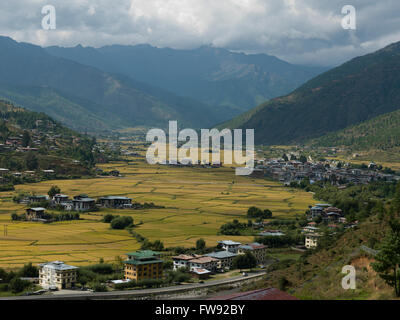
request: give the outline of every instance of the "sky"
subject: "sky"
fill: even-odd
[[[334,66],[355,57],[375,51],[391,43],[400,41],[400,0],[191,0],[20,0],[0,0],[0,35],[8,36],[18,41],[22,41],[44,46],[56,45],[65,47],[78,45],[98,47],[115,44],[133,45],[146,43],[158,47],[169,47],[179,49],[191,49],[206,45],[210,45],[248,53],[268,53],[295,64]],[[342,7],[351,4],[356,10],[356,30],[350,30],[342,28]],[[41,14],[44,5],[53,5],[56,13],[56,30],[46,30],[42,29],[42,20],[46,14]]]

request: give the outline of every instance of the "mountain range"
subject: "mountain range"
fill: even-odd
[[[159,49],[148,45],[126,46],[110,46],[95,48],[78,46],[70,48],[54,47],[45,48],[25,43],[19,43],[7,37],[0,37],[0,97],[32,110],[42,112],[78,131],[108,131],[133,127],[166,127],[169,120],[177,120],[181,127],[206,128],[221,123],[218,127],[255,129],[256,143],[268,145],[305,143],[317,146],[344,146],[388,148],[398,146],[400,121],[400,41],[370,54],[355,58],[337,67],[322,73],[307,81],[313,74],[318,74],[322,69],[294,66],[269,55],[249,55],[207,46],[192,50]],[[244,113],[255,101],[267,99],[304,83],[291,92],[271,99]]]
[[[229,108],[212,107],[189,98],[183,98],[162,89],[136,81],[126,76],[108,73],[90,66],[83,65],[73,61],[51,55],[41,47],[25,43],[19,43],[9,38],[0,37],[0,96],[32,110],[45,112],[56,119],[62,121],[70,127],[82,131],[86,129],[92,131],[117,129],[125,127],[146,126],[159,126],[164,127],[170,119],[177,120],[181,125],[195,128],[211,126],[217,120],[229,118],[232,114]]]
[[[122,74],[138,81],[144,82],[162,88],[180,96],[189,97],[212,106],[224,106],[234,108],[240,111],[246,111],[258,104],[267,100],[289,92],[326,69],[319,67],[309,67],[293,65],[268,54],[248,54],[233,52],[225,49],[206,46],[191,50],[179,50],[168,48],[158,48],[147,45],[126,46],[116,45],[95,48],[78,46],[69,48],[57,47],[49,47],[45,50],[53,55],[72,60],[85,65],[89,65],[107,72]]]
[[[169,120],[177,120],[181,127],[206,128],[232,118],[252,106],[252,99],[264,99],[270,96],[275,96],[288,91],[320,71],[321,69],[295,66],[268,55],[249,55],[232,53],[226,50],[206,47],[191,51],[155,48],[146,45],[132,46],[109,46],[98,49],[79,46],[72,48],[64,48],[54,47],[46,48],[26,43],[19,43],[8,37],[0,37],[0,98],[6,99],[31,110],[43,112],[76,130],[93,132],[114,130],[132,127],[166,127]],[[265,76],[259,77],[260,69]]]

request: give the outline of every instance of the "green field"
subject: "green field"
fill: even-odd
[[[266,180],[235,176],[233,168],[206,169],[202,168],[182,168],[162,166],[150,166],[137,158],[128,163],[112,163],[98,166],[105,170],[118,169],[124,177],[106,177],[91,179],[47,181],[35,184],[18,185],[15,192],[0,192],[0,267],[9,268],[22,265],[27,262],[39,263],[51,260],[61,260],[71,264],[80,265],[96,262],[102,257],[106,261],[111,261],[127,252],[139,249],[140,245],[126,230],[110,230],[109,225],[100,222],[102,215],[108,213],[132,216],[136,224],[144,222],[136,227],[135,231],[153,241],[159,239],[163,241],[165,246],[193,246],[198,238],[203,237],[211,247],[216,241],[228,238],[244,242],[254,240],[249,236],[220,236],[216,234],[221,225],[236,218],[246,222],[247,207],[254,206],[270,209],[275,216],[286,217],[301,214],[314,202],[311,194],[303,191],[284,188],[280,184]],[[84,220],[47,224],[28,222],[12,222],[10,218],[11,213],[23,213],[26,206],[14,203],[11,197],[21,191],[45,195],[52,185],[58,185],[64,193],[70,196],[85,193],[94,198],[107,195],[120,195],[132,197],[137,203],[152,202],[166,207],[163,209],[131,210],[103,210],[90,214],[80,215]],[[6,223],[8,227],[8,236],[3,236],[3,227]]]

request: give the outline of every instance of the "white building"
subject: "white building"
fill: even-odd
[[[308,249],[316,248],[318,245],[318,241],[321,236],[321,235],[317,233],[313,233],[311,234],[306,234],[305,239],[305,247]]]
[[[172,257],[173,261],[173,269],[176,270],[183,268],[189,268],[189,261],[193,259],[202,257],[201,255],[193,254],[183,254],[176,256]]]
[[[77,267],[73,266],[67,265],[60,261],[55,261],[53,262],[45,263],[39,265],[39,284],[45,289],[64,289],[74,287],[76,283],[77,279]]]
[[[223,249],[230,252],[235,253],[237,253],[238,249],[241,244],[240,242],[236,242],[229,240],[223,240],[225,241],[220,241],[218,242],[222,248]]]

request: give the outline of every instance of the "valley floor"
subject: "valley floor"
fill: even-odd
[[[253,236],[229,236],[217,235],[220,225],[237,218],[247,223],[246,212],[251,205],[270,209],[275,217],[286,217],[304,214],[310,204],[314,202],[312,193],[285,188],[278,183],[265,180],[234,176],[234,169],[225,167],[216,169],[193,168],[189,167],[181,168],[165,166],[150,166],[141,159],[132,159],[128,162],[118,162],[100,165],[103,170],[108,171],[118,169],[123,177],[105,177],[89,179],[47,181],[35,184],[17,185],[15,192],[0,192],[0,266],[7,269],[21,266],[28,262],[35,264],[57,260],[76,265],[84,265],[98,262],[101,257],[106,261],[114,261],[117,257],[140,248],[140,244],[125,230],[111,230],[108,224],[101,222],[102,216],[107,213],[132,216],[137,227],[133,230],[151,241],[159,239],[164,242],[165,247],[179,246],[193,247],[197,239],[204,238],[209,246],[216,245],[217,241],[230,238],[241,242],[253,241]],[[27,206],[12,202],[12,197],[20,192],[30,192],[38,195],[46,194],[52,185],[60,186],[63,194],[74,195],[85,193],[94,198],[109,195],[129,196],[139,203],[150,202],[166,207],[164,209],[124,210],[101,209],[100,211],[81,215],[82,220],[61,222],[46,224],[30,222],[12,222],[10,218],[12,213],[22,214]],[[7,225],[7,235],[3,235],[3,225]]]

